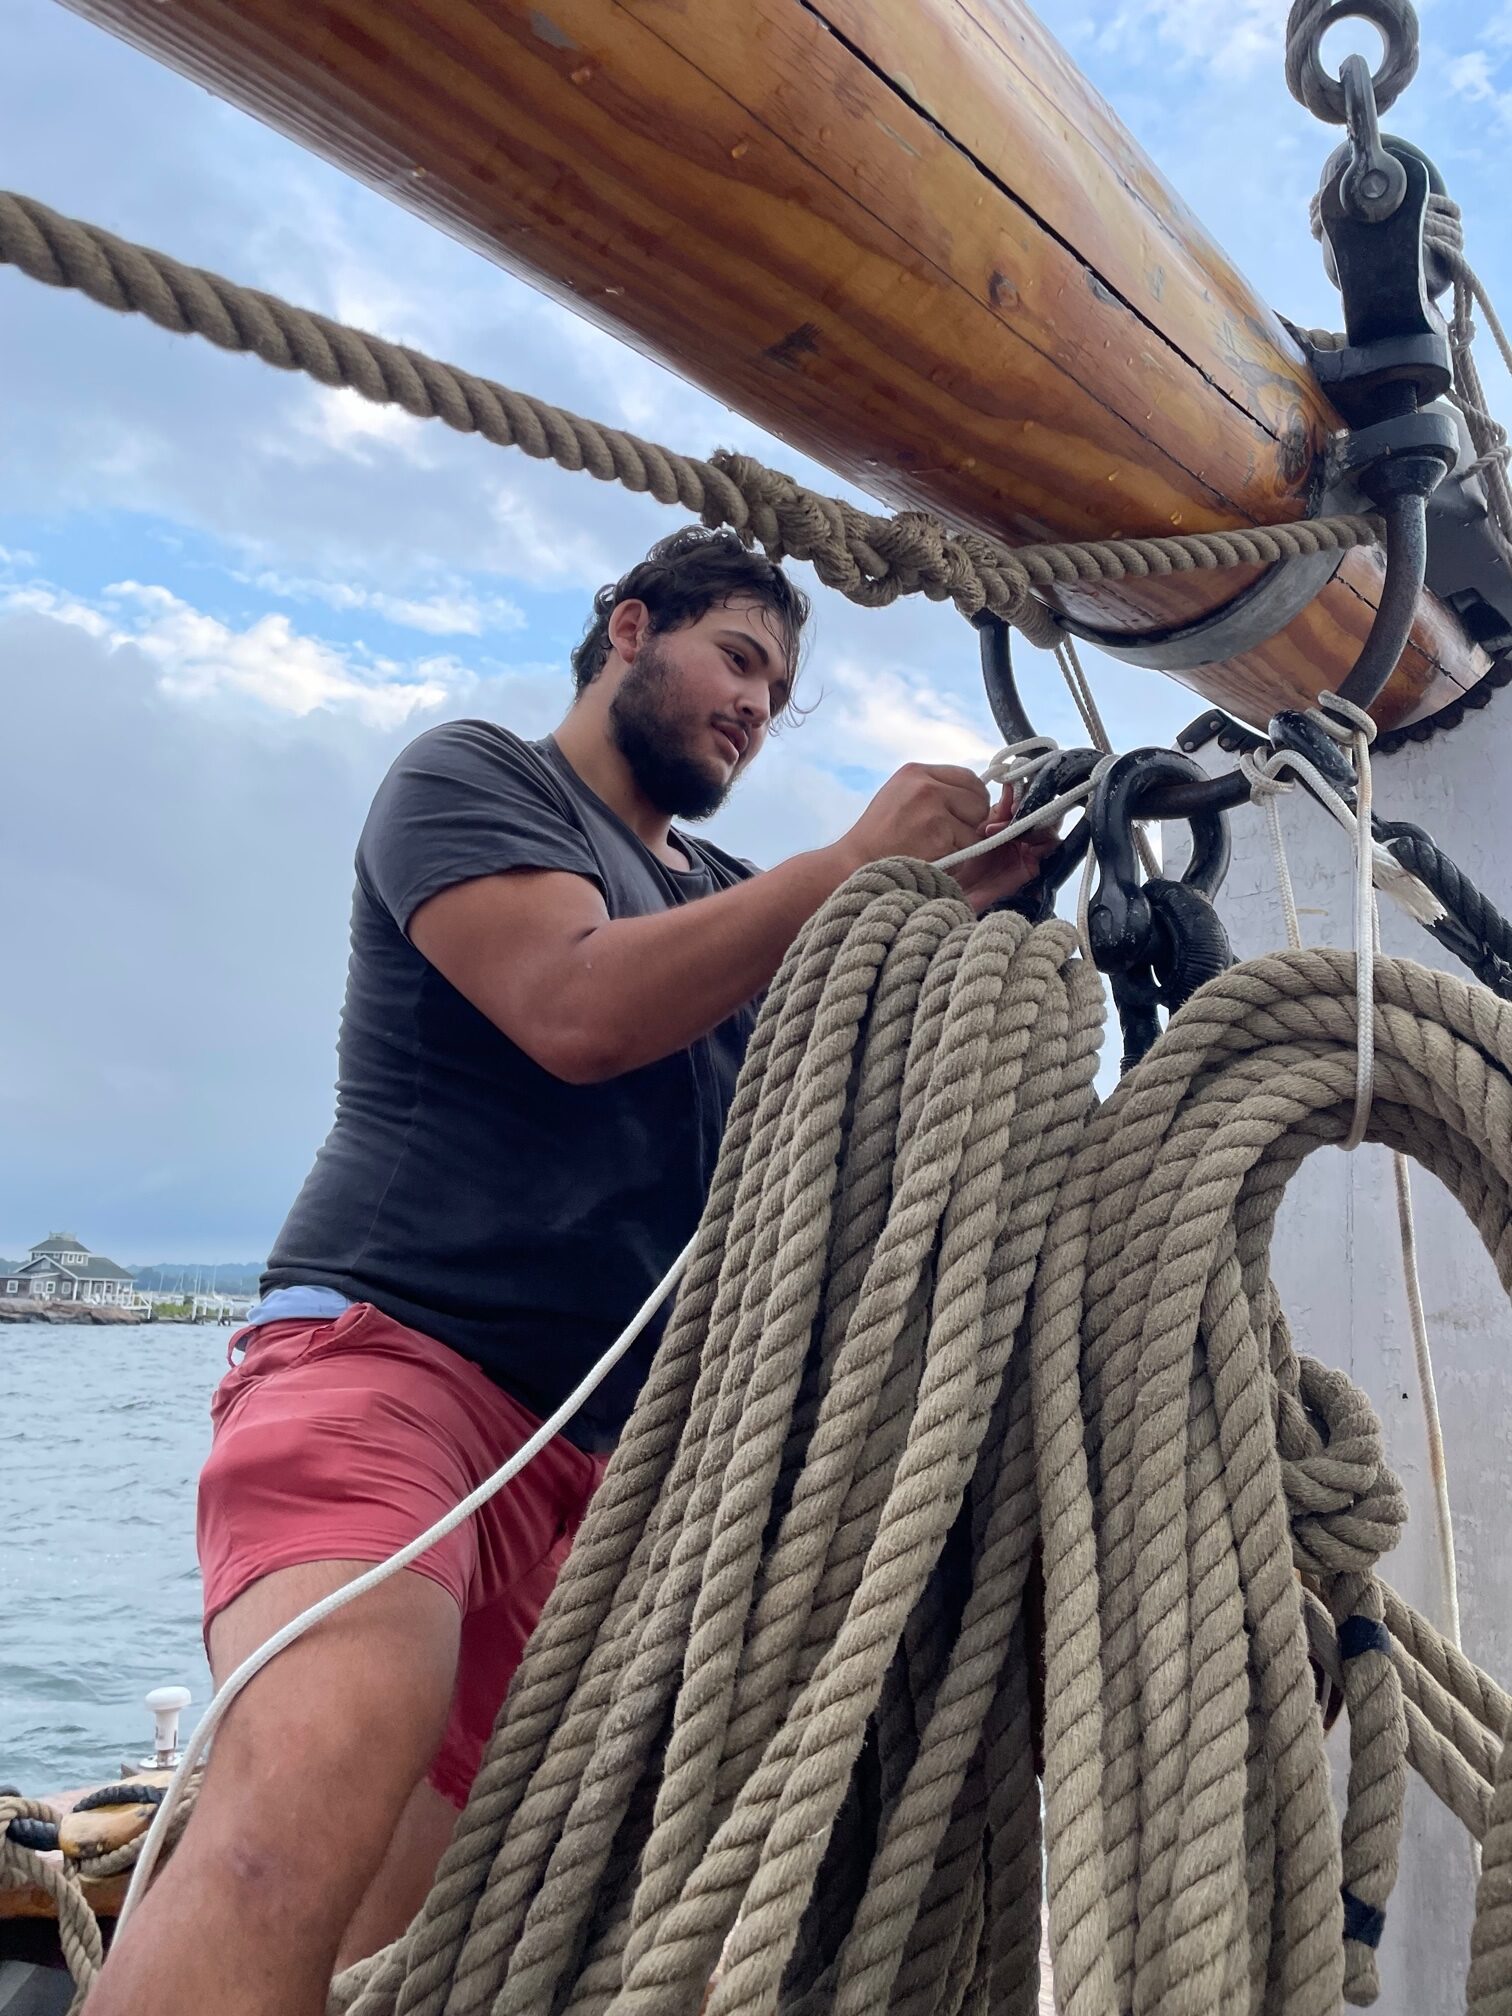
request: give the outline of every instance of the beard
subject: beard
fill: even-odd
[[[708,819],[724,804],[734,779],[721,773],[710,758],[697,756],[692,743],[704,725],[691,722],[676,706],[676,675],[655,638],[644,643],[622,681],[608,709],[608,728],[613,743],[625,759],[640,790],[661,814],[693,823]]]

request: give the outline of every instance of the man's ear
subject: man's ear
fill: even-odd
[[[608,638],[612,647],[627,665],[633,663],[638,650],[651,631],[651,615],[645,603],[636,599],[628,599],[617,604],[611,614],[608,625]]]

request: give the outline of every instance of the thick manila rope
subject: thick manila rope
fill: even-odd
[[[1068,1511],[1046,1499],[1047,1731],[1051,1936],[1063,2009],[1166,2007],[1161,1988],[1129,2001],[1129,1971],[1169,1945],[1179,2008],[1225,2007],[1214,1978],[1224,1950],[1210,1935],[1223,1912],[1244,1933],[1234,1856],[1258,1817],[1243,1801],[1243,1770],[1260,1756],[1280,1849],[1274,1898],[1252,1887],[1249,1958],[1268,2007],[1327,2010],[1338,2006],[1339,1869],[1317,1864],[1320,1733],[1296,1671],[1297,1563],[1321,1588],[1338,1628],[1353,1755],[1342,1872],[1347,1887],[1349,1999],[1370,1992],[1370,1946],[1394,1871],[1403,1734],[1389,1671],[1408,1647],[1496,1718],[1498,1692],[1365,1571],[1400,1519],[1400,1494],[1380,1460],[1377,1424],[1340,1375],[1294,1357],[1264,1266],[1283,1183],[1310,1147],[1345,1137],[1354,1086],[1353,966],[1345,954],[1283,953],[1232,970],[1197,996],[1097,1120],[1066,1181],[1035,1290],[1037,1348],[1048,1325],[1078,1371],[1101,1489],[1090,1526],[1083,1511],[1087,1470],[1078,1431],[1050,1466]],[[1380,960],[1377,975],[1377,1081],[1370,1136],[1425,1162],[1466,1205],[1508,1285],[1512,1017],[1481,990],[1403,961]],[[1198,1578],[1214,1532],[1181,1511],[1170,1478],[1193,1330],[1219,1412],[1222,1486],[1246,1572],[1241,1594],[1252,1659],[1251,1688],[1265,1711],[1247,1754],[1233,1715],[1241,1696],[1212,1630],[1223,1582]],[[1076,1916],[1055,1866],[1057,1836],[1080,1821],[1086,1864]],[[1101,1638],[1111,1693],[1070,1707],[1089,1632]],[[1290,1551],[1273,1530],[1277,1466],[1291,1513]],[[1144,1677],[1176,1698],[1164,1721],[1134,1692]],[[1256,1436],[1255,1402],[1269,1387],[1278,1433]],[[1227,1720],[1214,1714],[1221,1679],[1235,1692]],[[1105,1825],[1086,1817],[1100,1775]],[[1508,1978],[1512,1949],[1504,1937],[1495,1961]]]
[[[0,1794],[0,1889],[39,1889],[49,1897],[56,1914],[61,1952],[79,1993],[74,2006],[94,1981],[104,1960],[101,1928],[75,1876],[56,1857],[23,1846],[8,1837],[9,1823],[15,1819],[39,1820],[57,1824],[62,1815],[49,1804],[8,1793]]]
[[[97,1855],[64,1857],[23,1846],[7,1835],[11,1819],[39,1819],[57,1825],[63,1817],[51,1804],[0,1793],[0,1889],[37,1888],[48,1896],[57,1920],[61,1955],[78,1992],[69,2010],[79,2009],[103,1966],[104,1949],[100,1923],[81,1879],[99,1882],[134,1868],[145,1841],[145,1833]],[[166,1846],[171,1849],[182,1835],[197,1802],[199,1780],[191,1780],[166,1831]]]
[[[555,1410],[501,1466],[432,1525],[386,1559],[297,1614],[256,1649],[222,1682],[192,1733],[146,1835],[132,1846],[133,1876],[117,1920],[117,1935],[124,1931],[152,1879],[160,1852],[175,1838],[213,1736],[240,1693],[263,1668],[299,1638],[419,1558],[507,1486],[572,1417],[638,1337],[681,1280],[693,1246],[691,1239],[626,1327]],[[988,837],[953,852],[934,865],[947,870],[1000,847],[1041,825],[1052,824],[1093,792],[1095,778],[1045,802]],[[1059,747],[1051,738],[1033,737],[1002,747],[985,768],[983,781],[1014,793],[1054,760]]]
[[[978,533],[953,533],[927,512],[877,515],[814,491],[749,456],[719,450],[707,459],[688,456],[209,272],[55,211],[32,198],[0,190],[0,260],[46,285],[75,290],[116,311],[142,314],[170,332],[199,335],[223,350],[254,354],[269,364],[483,438],[688,510],[711,526],[728,525],[776,558],[811,561],[821,581],[861,606],[882,607],[911,592],[951,602],[969,618],[987,609],[1047,649],[1065,634],[1059,616],[1040,598],[1077,583],[1276,563],[1300,555],[1378,544],[1383,536],[1380,517],[1347,515],[1213,532],[1006,547]]]
[[[1491,1818],[1506,1698],[1372,1576],[1405,1513],[1370,1406],[1342,1374],[1295,1354],[1265,1268],[1276,1204],[1303,1155],[1348,1133],[1356,1070],[1352,964],[1332,952],[1274,954],[1204,987],[1101,1112],[1090,1093],[1102,1003],[1066,926],[971,915],[937,872],[893,862],[854,877],[795,943],[763,1010],[685,1285],[649,1382],[526,1656],[431,1897],[405,1938],[335,1984],[332,2006],[354,2012],[669,2011],[1031,2010],[1037,1986],[1040,1866],[1024,1592],[1037,1543],[1046,1580],[1045,1794],[1051,1940],[1058,2006],[1072,2016],[1193,2009],[1328,2012],[1374,1992],[1374,1945],[1394,1877],[1407,1761],[1425,1762],[1487,1831],[1483,1900],[1507,1883],[1512,1831]],[[1512,1279],[1512,1008],[1451,976],[1381,960],[1372,1136],[1425,1162],[1466,1204],[1506,1280]],[[1339,1839],[1303,1612],[1326,1614],[1350,1720],[1350,1802]],[[1512,1971],[1512,1935],[1488,1906],[1477,1920],[1477,1967],[1496,1980]]]
[[[1014,1632],[1032,1522],[1020,1515],[992,1540],[959,1644],[974,1656],[942,1677],[927,1670],[948,1636],[904,1632],[931,1587],[988,1427],[1061,1167],[1090,1110],[1102,1007],[1097,979],[1070,957],[1071,933],[1000,915],[978,927],[945,877],[908,863],[854,877],[790,953],[752,1043],[704,1227],[668,1336],[551,1616],[427,1911],[398,2006],[527,2008],[596,2006],[626,1979],[625,2007],[696,2006],[743,1901],[720,1992],[729,2007],[770,2000],[887,1676],[889,1742],[874,1743],[873,1791],[906,1830],[883,1855],[915,1900],[936,1859],[912,1850],[919,1829],[956,1863],[964,1851],[946,1824],[976,1743],[945,1731],[980,1719]],[[866,1944],[830,1951],[823,1922],[807,1931],[844,2007],[873,2007],[871,1976],[919,1964],[900,1949],[916,1914],[891,1907]],[[951,1958],[960,1934],[954,1885],[917,1923]],[[1022,1429],[1012,1491],[1022,1501],[1032,1482]],[[658,1791],[662,1722],[676,1700],[665,1782]],[[639,1832],[649,1829],[645,1882],[631,1895]],[[1015,1822],[1033,1827],[1032,1765]],[[1021,1969],[1037,1967],[1038,1924],[1022,1942]],[[634,1831],[611,1840],[619,1811]],[[972,1508],[992,1526],[990,1496]],[[552,1866],[537,1897],[536,1862]],[[380,1993],[397,1970],[379,1962]]]

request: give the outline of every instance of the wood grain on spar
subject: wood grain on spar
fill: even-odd
[[[74,0],[79,10],[188,72],[682,372],[889,503],[922,507],[1011,540],[1193,530],[1306,515],[1319,451],[1336,420],[1286,334],[1027,10],[1011,0],[442,0]],[[1284,633],[1242,658],[1188,675],[1197,690],[1256,718],[1341,680],[1368,628],[1380,583],[1380,559],[1360,554]],[[1088,587],[1066,603],[1076,616],[1109,629],[1143,630],[1188,622],[1242,590],[1250,570]],[[1486,659],[1428,597],[1412,643],[1378,712],[1385,723],[1433,710],[1482,676]],[[507,376],[507,359],[466,360]],[[1315,257],[1298,219],[1298,258]]]

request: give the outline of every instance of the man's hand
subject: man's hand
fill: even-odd
[[[903,767],[888,780],[838,846],[852,869],[895,855],[932,862],[982,837],[992,811],[987,788],[973,772],[962,767],[913,763]]]
[[[1018,840],[1009,841],[950,870],[979,917],[992,905],[1016,894],[1036,878],[1045,856],[1058,844],[1059,822],[1033,828]],[[1000,832],[1013,821],[1014,805],[1011,790],[1005,789],[976,838],[985,838]]]
[[[890,778],[840,844],[854,867],[896,854],[931,862],[1003,830],[1012,820],[1014,808],[1011,792],[1005,789],[996,805],[991,804],[986,786],[970,771],[960,767],[910,764]],[[1043,857],[1056,843],[1059,827],[1046,825],[951,870],[979,916],[994,903],[1017,893],[1036,877]]]

